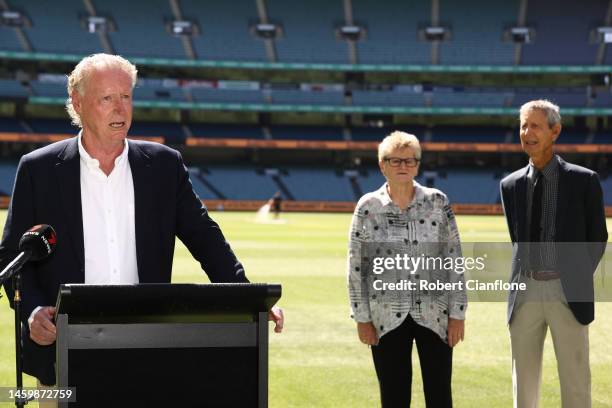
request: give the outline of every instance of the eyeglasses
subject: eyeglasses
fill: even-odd
[[[407,167],[416,167],[420,161],[419,159],[413,158],[407,158],[405,159],[393,157],[388,157],[390,158],[384,158],[384,162],[385,161],[392,167],[400,167],[403,162]]]

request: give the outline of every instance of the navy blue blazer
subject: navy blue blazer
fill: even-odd
[[[594,303],[593,275],[604,252],[608,238],[602,190],[597,173],[583,167],[566,162],[559,157],[559,175],[554,242],[562,243],[555,247],[557,266],[561,275],[561,283],[570,308],[578,322],[585,325],[594,320]],[[513,255],[510,282],[519,282],[521,270],[527,269],[529,232],[527,221],[527,180],[528,166],[505,177],[500,183],[502,202],[513,246]],[[510,324],[517,293],[511,290],[508,300],[507,319]]]
[[[58,240],[54,253],[43,261],[26,264],[22,274],[22,319],[25,328],[23,353],[24,371],[36,377],[44,384],[54,384],[55,346],[38,346],[29,337],[27,319],[36,306],[55,305],[60,283],[83,283],[85,278],[83,226],[80,185],[80,160],[77,137],[49,145],[23,156],[19,165],[0,249],[0,266],[5,266],[18,252],[18,243],[22,234],[34,224],[49,224],[56,229]],[[183,242],[213,282],[248,282],[243,268],[225,239],[217,223],[212,220],[193,189],[179,152],[158,143],[129,140],[128,156],[134,184],[136,250],[139,281],[143,283],[170,283],[175,241],[176,236]],[[7,283],[4,287],[12,302],[12,288]]]

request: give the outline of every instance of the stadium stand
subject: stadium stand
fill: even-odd
[[[343,131],[341,127],[323,126],[296,126],[274,125],[270,127],[272,139],[283,140],[281,139],[294,140],[343,140]]]
[[[501,127],[467,127],[445,126],[437,126],[429,130],[432,134],[431,142],[444,142],[467,143],[504,143],[509,132],[512,135],[517,132],[512,132],[510,129]]]
[[[117,27],[116,31],[108,33],[109,39],[116,53],[129,57],[158,57],[187,59],[179,37],[171,35],[164,23],[173,19],[169,1],[163,0],[153,0],[147,1],[146,6],[136,1],[113,0],[105,0],[97,3],[99,14],[112,17]]]
[[[302,104],[325,105],[342,105],[344,102],[344,96],[343,92],[333,91],[313,91],[291,90],[272,90],[270,94],[272,103],[283,104]]]
[[[275,41],[279,62],[312,62],[335,63],[349,63],[347,46],[344,41],[335,39],[334,28],[343,24],[343,15],[342,2],[338,1],[318,0],[302,1],[268,0],[268,15],[271,21],[279,22],[283,28],[283,36]]]
[[[192,37],[193,45],[198,58],[206,60],[258,61],[266,61],[266,56],[263,41],[250,34],[249,25],[257,22],[257,12],[254,1],[240,2],[229,2],[193,0],[181,0],[180,4],[185,18],[194,19],[198,23],[202,34]]]
[[[0,24],[0,49],[10,51],[24,51],[22,46],[19,42],[14,28],[7,27]]]
[[[4,79],[0,79],[0,96],[9,98],[16,97],[22,97],[24,98],[28,96],[28,93],[26,89],[19,81],[13,80]]]
[[[440,0],[440,20],[443,24],[447,22],[451,27],[451,40],[440,43],[440,64],[475,64],[498,65],[514,65],[514,43],[502,42],[502,34],[506,24],[515,22],[519,7],[519,0],[509,0],[497,2],[485,0],[472,0],[467,8],[465,3],[452,0]]]
[[[195,102],[208,102],[231,103],[264,103],[263,95],[261,91],[251,90],[240,90],[218,89],[196,88],[192,88],[190,92]]]
[[[25,132],[28,130],[21,125],[21,122],[13,118],[7,117],[0,117],[0,132]]]
[[[12,190],[17,168],[17,162],[0,162],[0,196],[10,196]]]
[[[50,52],[83,55],[104,51],[97,34],[87,32],[80,18],[88,15],[83,3],[71,1],[56,1],[51,7],[48,1],[42,0],[30,0],[26,1],[14,2],[17,10],[22,9],[30,20],[32,25],[23,29],[35,52]],[[128,2],[121,3],[127,6]]]
[[[185,102],[187,101],[185,90],[176,86],[169,86],[161,83],[157,84],[140,81],[134,89],[133,97],[135,101],[141,100]]]
[[[512,93],[507,91],[472,91],[459,88],[456,89],[435,87],[433,91],[432,96],[432,106],[443,107],[462,107],[466,106],[473,107],[502,107],[508,104],[512,97]]]
[[[67,94],[66,83],[54,82],[46,82],[35,80],[30,82],[34,96],[57,97],[66,98]]]
[[[528,65],[565,64],[588,65],[595,64],[598,45],[589,42],[590,31],[599,25],[603,25],[603,21],[608,4],[608,0],[591,0],[586,4],[572,0],[538,0],[540,1],[528,1],[527,16],[528,25],[535,28],[535,37],[533,43],[524,44],[522,51],[522,65]]]
[[[419,92],[400,92],[392,90],[388,91],[377,91],[355,90],[352,93],[352,104],[356,106],[424,106],[425,102],[423,93]]]
[[[431,7],[430,2],[422,0],[416,1],[393,1],[382,3],[375,0],[356,0],[352,2],[355,21],[360,24],[364,24],[367,30],[367,34],[365,39],[357,43],[359,63],[377,63],[426,64],[430,63],[430,43],[417,40],[417,27],[430,21]]]
[[[262,139],[264,136],[261,127],[254,125],[215,124],[203,123],[189,123],[188,126],[193,136],[197,138],[239,138]]]
[[[65,120],[49,119],[37,118],[39,119],[28,119],[26,122],[27,124],[34,133],[53,134],[61,134],[76,135],[78,132],[78,128],[72,125],[71,124],[69,119],[67,117]]]
[[[512,105],[518,107],[527,102],[534,99],[547,99],[565,108],[572,107],[582,107],[586,106],[587,100],[587,90],[584,88],[565,88],[562,87],[558,88],[517,88],[515,92]]]

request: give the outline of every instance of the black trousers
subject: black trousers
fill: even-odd
[[[380,388],[382,408],[410,407],[412,374],[412,362],[411,358],[413,341],[416,341],[420,361],[426,405],[427,408],[452,408],[451,382],[452,372],[452,348],[442,341],[440,337],[431,330],[419,325],[408,315],[400,326],[381,337],[378,345],[371,348]]]

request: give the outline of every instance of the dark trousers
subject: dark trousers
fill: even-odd
[[[379,383],[383,408],[410,407],[412,374],[412,362],[411,358],[413,341],[416,341],[420,361],[426,405],[429,408],[452,408],[451,384],[452,368],[452,348],[442,341],[438,335],[431,330],[417,324],[409,315],[405,320],[400,326],[381,337],[379,345],[371,347],[375,367]]]

